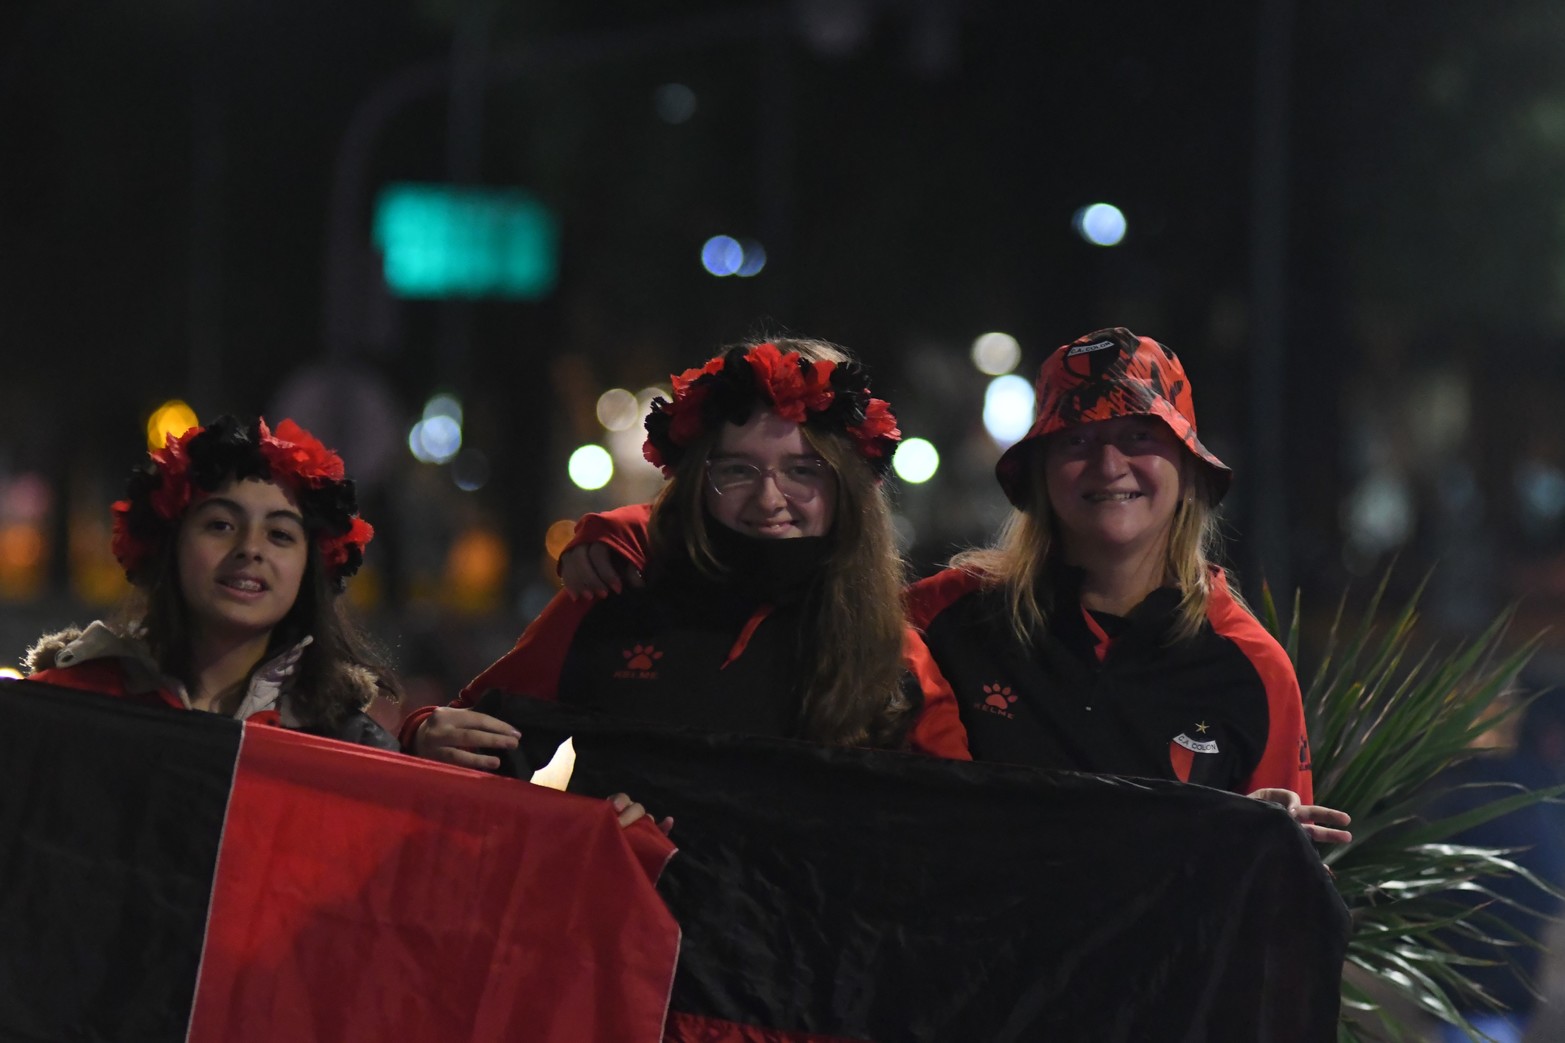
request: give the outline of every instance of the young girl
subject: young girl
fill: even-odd
[[[289,419],[272,432],[261,419],[249,425],[227,416],[169,439],[128,481],[126,499],[114,503],[113,551],[138,593],[120,624],[97,623],[43,637],[27,655],[32,680],[143,702],[250,719],[392,750],[397,742],[362,711],[377,697],[398,699],[397,681],[348,621],[340,596],[358,567],[374,530],[358,516],[353,482],[345,477],[342,459]]]
[[[1092,333],[1059,348],[1039,369],[1035,425],[998,463],[996,475],[1015,509],[994,548],[960,554],[948,567],[909,590],[910,616],[954,689],[973,758],[1080,771],[1165,778],[1200,783],[1282,803],[1317,841],[1347,841],[1348,815],[1313,805],[1309,753],[1298,682],[1285,652],[1248,611],[1211,558],[1218,540],[1214,509],[1229,485],[1230,470],[1198,440],[1189,381],[1175,353],[1152,339],[1117,327]],[[618,587],[622,567],[634,586],[642,554],[639,507],[587,518],[561,566],[568,587],[590,600]]]
[[[835,347],[816,341],[781,340],[738,347],[674,378],[673,401],[657,400],[647,420],[646,456],[669,480],[651,511],[646,587],[598,604],[558,595],[524,633],[513,650],[473,681],[451,707],[414,712],[401,732],[408,748],[424,756],[476,767],[497,767],[494,751],[516,748],[520,736],[504,722],[467,708],[488,689],[552,698],[623,716],[733,733],[803,739],[822,744],[897,748],[966,759],[965,741],[951,693],[903,616],[901,571],[882,482],[899,434],[887,403],[872,396],[862,370]]]

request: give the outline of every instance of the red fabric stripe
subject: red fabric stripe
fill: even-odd
[[[858,1039],[766,1028],[675,1011],[669,1015],[665,1043],[864,1043]]]
[[[773,605],[761,605],[749,619],[744,626],[720,668],[724,668],[739,658],[745,650],[749,641],[763,621],[773,612]]]
[[[90,661],[67,667],[59,667],[40,670],[28,676],[31,681],[98,693],[131,700],[142,705],[166,705],[175,709],[186,709],[183,703],[174,693],[161,689],[134,694],[127,693],[124,674],[119,661],[111,658]]]
[[[660,1038],[678,947],[678,929],[607,803],[500,778],[271,728],[249,727],[240,752],[221,850],[189,1040],[193,1043],[358,1043],[445,1043],[452,1040],[651,1041]],[[656,860],[644,829],[635,843],[649,863]],[[664,861],[673,846],[662,837]]]
[[[1083,607],[1081,611],[1087,626],[1094,636],[1095,640],[1094,653],[1101,664],[1105,659],[1113,640],[1090,611]]]

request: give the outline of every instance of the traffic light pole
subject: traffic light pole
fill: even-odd
[[[351,357],[362,321],[373,263],[367,235],[366,192],[367,169],[373,148],[387,124],[410,102],[453,88],[452,121],[448,158],[455,162],[464,147],[477,157],[481,120],[462,130],[470,115],[478,114],[484,87],[546,72],[585,67],[725,43],[749,42],[782,36],[788,25],[788,5],[779,4],[757,9],[719,12],[656,26],[616,32],[556,36],[485,60],[486,47],[480,47],[479,69],[462,68],[449,57],[408,66],[381,83],[362,100],[351,117],[335,157],[325,245],[323,335],[328,358],[341,362]],[[463,133],[471,133],[470,145],[463,145]],[[472,85],[470,89],[454,86],[458,80]]]

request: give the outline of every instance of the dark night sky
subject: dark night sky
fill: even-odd
[[[1508,440],[1484,405],[1515,390],[1481,364],[1484,337],[1504,334],[1556,385],[1564,260],[1557,186],[1565,182],[1565,73],[1555,68],[1565,17],[1532,0],[1498,11],[1475,4],[1098,4],[876,0],[770,5],[687,1],[679,4],[542,2],[500,9],[487,36],[493,56],[533,55],[527,74],[494,77],[483,94],[479,181],[531,188],[558,213],[563,231],[560,286],[543,303],[484,303],[468,309],[381,302],[349,361],[383,380],[408,418],[438,385],[461,391],[495,465],[495,480],[477,499],[518,542],[530,541],[558,504],[543,450],[583,426],[560,358],[595,387],[642,385],[766,324],[827,337],[858,349],[903,412],[955,438],[974,417],[948,415],[916,361],[931,351],[961,358],[978,332],[1004,328],[1022,340],[1025,372],[1051,347],[1096,326],[1122,323],[1171,343],[1191,366],[1208,438],[1233,456],[1242,480],[1231,513],[1242,553],[1257,524],[1243,486],[1261,410],[1279,417],[1287,497],[1284,574],[1341,575],[1339,506],[1356,475],[1353,404],[1425,367],[1455,367],[1471,392],[1476,460]],[[135,457],[141,418],[169,395],[193,395],[202,413],[266,410],[289,375],[323,355],[323,260],[334,156],[356,106],[401,69],[447,57],[466,5],[455,0],[167,0],[131,5],[25,0],[0,12],[0,329],[9,368],[0,420],[0,465],[65,477],[85,459],[114,475]],[[1284,228],[1281,402],[1254,401],[1256,119],[1259,40],[1277,24],[1292,28],[1281,73],[1285,176],[1275,212]],[[447,99],[437,91],[399,106],[370,151],[365,196],[388,180],[440,180],[447,174]],[[695,264],[700,242],[718,231],[762,237],[772,262],[755,280],[712,279]],[[1131,235],[1114,251],[1087,246],[1068,227],[1075,208],[1104,198],[1127,211]],[[668,81],[688,84],[699,98],[695,118],[675,127],[654,116],[651,92]],[[863,30],[834,48],[823,41],[856,9]],[[726,42],[695,41],[690,28],[726,24]],[[468,352],[451,352],[453,322],[466,321]],[[1536,452],[1565,466],[1565,450],[1550,443]],[[574,59],[537,57],[565,45]],[[356,215],[367,249],[369,211]]]

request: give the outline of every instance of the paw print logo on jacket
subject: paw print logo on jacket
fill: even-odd
[[[637,670],[649,670],[653,668],[656,660],[663,658],[664,653],[655,649],[654,645],[648,644],[644,645],[638,644],[622,653],[627,661],[627,667]]]
[[[618,679],[654,680],[657,676],[656,663],[664,657],[664,652],[656,649],[652,643],[637,643],[621,652],[625,662],[625,668],[614,672],[613,676]]]
[[[1013,719],[1014,715],[1009,709],[1019,699],[1010,686],[995,681],[995,683],[982,685],[982,699],[973,704],[975,709]]]

